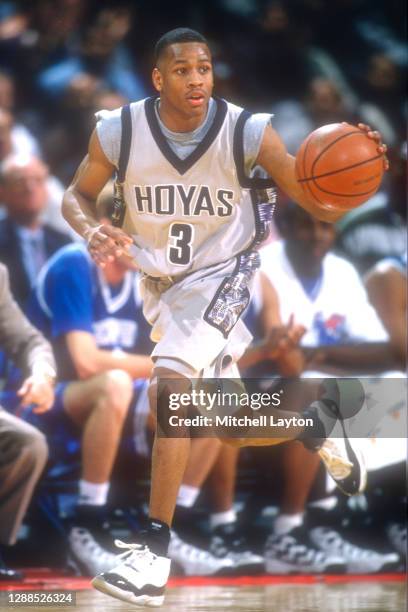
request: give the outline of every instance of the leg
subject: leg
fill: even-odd
[[[112,370],[83,381],[73,382],[66,387],[63,399],[63,409],[70,419],[83,429],[81,479],[79,483],[79,498],[75,515],[70,522],[68,537],[70,563],[78,571],[87,575],[110,569],[116,565],[116,555],[111,552],[112,540],[108,528],[106,503],[109,489],[109,482],[119,443],[123,424],[127,414],[133,391],[132,381],[128,374],[120,370]]]
[[[213,509],[215,513],[223,513],[231,510],[233,505],[236,476],[236,471],[239,453],[239,449],[226,445],[222,445],[216,461],[208,479],[212,504]]]
[[[187,464],[190,451],[190,438],[170,438],[160,437],[156,435],[153,447],[149,515],[153,519],[157,519],[169,526],[171,525],[176,504],[177,495]],[[183,379],[178,372],[165,368],[155,368],[153,374],[155,381],[160,377],[166,379]],[[157,408],[157,383],[153,383],[149,390],[150,409],[155,413]],[[186,390],[190,381],[185,377]]]
[[[82,445],[82,477],[85,481],[97,484],[108,482],[116,455],[121,433],[133,392],[131,378],[122,370],[113,370],[96,376],[86,381],[80,381],[69,384],[63,397],[64,411],[75,423],[83,428]]]
[[[48,455],[47,443],[43,434],[29,424],[0,408],[0,542],[9,545],[14,544],[20,526],[32,496],[34,488],[44,468]]]
[[[315,479],[320,462],[320,458],[317,453],[313,453],[305,449],[303,445],[297,442],[293,442],[282,447],[282,463],[284,482],[283,498],[280,509],[282,514],[292,514],[303,513],[311,487]]]

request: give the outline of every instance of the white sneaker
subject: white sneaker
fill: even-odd
[[[264,569],[264,560],[262,556],[252,551],[243,534],[239,532],[234,522],[226,525],[220,525],[214,530],[212,535],[209,549],[212,555],[218,558],[228,558],[232,561],[234,569],[241,572],[249,572],[252,574],[260,571]]]
[[[399,556],[396,552],[382,553],[359,547],[343,539],[339,532],[325,527],[317,527],[311,529],[309,535],[311,540],[320,550],[329,555],[336,555],[340,557],[345,561],[347,568],[347,572],[353,574],[367,574],[376,573],[380,571],[388,571],[395,570],[398,565],[399,560]]]
[[[117,555],[110,552],[101,546],[90,530],[83,527],[72,527],[69,532],[68,537],[68,546],[69,550],[68,557],[68,565],[74,568],[78,574],[91,576],[112,569],[117,563]]]
[[[218,558],[206,550],[200,548],[182,540],[176,533],[172,531],[170,541],[168,553],[170,558],[181,567],[185,575],[208,576],[213,575],[223,570],[228,570],[234,567],[233,561],[228,557]]]
[[[266,573],[281,575],[298,574],[344,573],[346,568],[344,560],[339,555],[331,554],[327,554],[318,549],[309,539],[307,531],[302,527],[296,527],[288,533],[280,535],[271,534],[266,541],[264,554],[265,566]]]
[[[92,580],[92,586],[102,592],[116,598],[138,606],[159,607],[164,603],[164,593],[170,571],[171,559],[153,554],[146,544],[127,544],[115,539],[115,544],[120,548],[127,550],[115,558],[117,563],[111,571],[100,574]]]
[[[328,472],[342,492],[349,496],[360,493],[365,489],[367,481],[367,472],[364,463],[363,456],[357,447],[353,447],[349,438],[346,437],[342,438],[327,438],[318,452]]]

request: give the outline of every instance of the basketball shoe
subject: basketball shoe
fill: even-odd
[[[281,575],[303,573],[311,574],[332,573],[344,573],[346,569],[345,562],[339,555],[327,554],[318,549],[309,539],[307,532],[303,527],[297,527],[285,534],[279,535],[271,534],[268,538],[265,545],[264,555],[265,569],[267,573]]]
[[[225,572],[234,568],[234,563],[232,559],[227,556],[217,556],[210,551],[195,545],[182,539],[172,530],[168,552],[169,556],[182,570],[185,575],[209,576]]]
[[[391,571],[397,569],[399,562],[399,555],[395,552],[378,552],[358,546],[344,539],[340,533],[333,529],[325,527],[315,527],[310,530],[309,537],[316,547],[327,555],[337,556],[343,559],[346,564],[348,574],[367,574],[376,573],[382,571]]]
[[[171,559],[154,554],[146,543],[127,544],[119,540],[115,540],[116,546],[126,550],[116,557],[116,564],[110,571],[101,573],[94,578],[91,583],[94,588],[113,597],[138,606],[157,607],[162,606],[164,599],[164,593],[170,571]]]
[[[358,441],[352,441],[348,436],[344,424],[344,419],[336,402],[329,399],[325,399],[314,402],[310,408],[318,418],[323,431],[327,431],[331,432],[335,423],[339,422],[341,429],[340,436],[328,437],[317,445],[316,449],[322,460],[329,474],[341,491],[346,495],[351,496],[360,493],[365,489],[367,481],[367,473],[364,461],[363,456],[358,447]]]
[[[110,551],[106,541],[107,537],[105,533],[101,530],[89,528],[82,526],[74,526],[69,530],[68,537],[68,553],[67,564],[76,574],[90,576],[113,568],[117,563],[117,555]]]
[[[216,557],[220,559],[231,559],[235,571],[251,573],[252,574],[262,571],[264,567],[264,560],[262,556],[255,553],[251,550],[245,537],[239,532],[236,523],[228,523],[230,524],[221,525],[213,530],[210,545],[210,552]]]

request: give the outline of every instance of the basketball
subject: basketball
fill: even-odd
[[[318,205],[328,206],[347,210],[358,206],[374,195],[380,186],[384,170],[383,165],[383,155],[377,151],[378,144],[357,127],[346,123],[337,123],[323,126],[312,132],[301,145],[296,156],[296,176],[306,195]]]

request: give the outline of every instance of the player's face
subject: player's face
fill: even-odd
[[[292,217],[288,231],[287,240],[289,250],[293,256],[303,263],[303,266],[310,266],[311,268],[320,263],[332,246],[335,238],[335,231],[333,225],[319,220],[313,217],[300,208]]]
[[[28,163],[20,166],[16,165],[10,168],[3,185],[3,198],[6,203],[9,210],[10,214],[21,215],[35,215],[43,211],[46,205],[48,197],[47,182],[48,174],[47,169],[41,161],[37,160],[33,160]]]
[[[161,104],[165,106],[166,110],[187,117],[204,117],[207,111],[208,101],[211,96],[213,87],[213,76],[210,52],[207,45],[196,42],[190,43],[181,43],[170,45],[166,50],[153,72],[153,84],[160,94]]]

